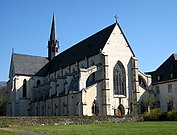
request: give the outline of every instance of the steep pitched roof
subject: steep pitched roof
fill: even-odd
[[[177,77],[177,54],[172,54],[170,57],[165,60],[165,62],[164,62],[154,71],[146,73],[152,75],[152,82],[155,83],[162,81],[168,81],[166,80],[176,79]],[[158,81],[157,76],[160,76],[161,79],[159,80]],[[170,74],[173,74],[173,78],[171,78]]]
[[[80,42],[68,49],[61,53],[52,60],[50,65],[49,72],[51,73],[56,71],[60,69],[61,68],[65,67],[74,63],[81,60],[85,59],[85,57],[89,57],[97,54],[103,49],[107,41],[116,25],[118,25],[119,29],[120,29],[122,34],[128,45],[133,55],[134,56],[135,56],[132,49],[129,44],[121,28],[117,22],[113,24],[98,32],[91,36]]]
[[[173,64],[174,65],[175,64],[176,66],[177,62],[176,59],[177,61],[176,57],[177,59],[177,54],[173,54],[165,60],[166,61],[162,63],[156,70],[156,72],[164,72],[165,70],[163,69],[167,68],[165,69],[171,68],[169,67]]]
[[[68,49],[61,53],[52,60],[51,63],[49,71],[50,73],[56,71],[61,68],[67,66],[83,59],[86,57],[89,57],[99,53],[101,48],[102,50],[107,41],[116,24],[115,22],[114,24],[113,24],[102,30],[91,36],[80,42]]]
[[[15,74],[22,75],[40,75],[38,76],[44,75],[46,74],[48,69],[48,65],[47,63],[49,62],[47,58],[44,57],[34,56],[27,55],[14,53],[13,52],[12,57],[14,69]]]

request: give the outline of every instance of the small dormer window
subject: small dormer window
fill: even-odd
[[[159,81],[160,81],[161,78],[159,74],[157,77],[158,82]]]
[[[173,73],[171,73],[170,76],[171,79],[175,78],[174,77]]]

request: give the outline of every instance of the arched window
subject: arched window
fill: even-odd
[[[91,78],[92,81],[95,81],[95,73],[96,72],[92,73]],[[94,66],[95,65],[94,61],[91,61],[91,66]]]
[[[117,95],[122,95],[126,96],[126,78],[125,69],[123,65],[120,61],[118,61],[114,68],[113,75],[114,90],[114,94]]]
[[[23,88],[22,97],[26,98],[27,92],[27,83],[26,79],[24,79],[23,84]]]
[[[88,87],[96,83],[96,72],[94,72],[91,74],[90,75],[87,80],[86,83],[86,87]],[[95,64],[93,60],[92,60],[90,64],[90,66],[94,66]]]
[[[75,77],[74,76],[70,83],[69,87],[69,91],[79,91],[79,79]]]
[[[40,80],[37,80],[37,88],[40,84]]]
[[[146,84],[147,85],[144,79],[140,76],[138,76],[139,84],[139,86],[143,87],[141,88],[146,88]]]

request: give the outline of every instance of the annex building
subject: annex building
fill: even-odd
[[[173,110],[177,110],[177,54],[173,54],[168,58],[154,71],[148,73],[146,74],[150,74],[152,77],[152,88],[156,97],[157,103],[157,108],[161,108],[159,109],[163,112],[167,112]]]
[[[58,50],[59,46],[59,42],[56,35],[55,22],[55,18],[53,15],[50,37],[48,44],[48,57],[43,57],[12,53],[8,84],[7,101],[7,115],[10,116],[94,116],[92,115],[104,116],[109,115],[116,116],[140,113],[142,112],[141,103],[142,96],[146,93],[146,89],[151,85],[151,76],[141,72],[138,67],[138,61],[126,37],[117,21],[111,25],[103,29],[80,42],[72,46],[68,49],[62,52]]]

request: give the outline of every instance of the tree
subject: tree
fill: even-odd
[[[158,100],[153,91],[152,90],[148,90],[146,91],[146,95],[143,100],[143,102],[148,106],[148,110],[149,112],[151,108],[152,109],[157,108],[157,104]]]
[[[0,115],[2,115],[0,116],[5,115],[5,109],[6,99],[6,95],[7,87],[5,86],[1,87],[0,88]]]

